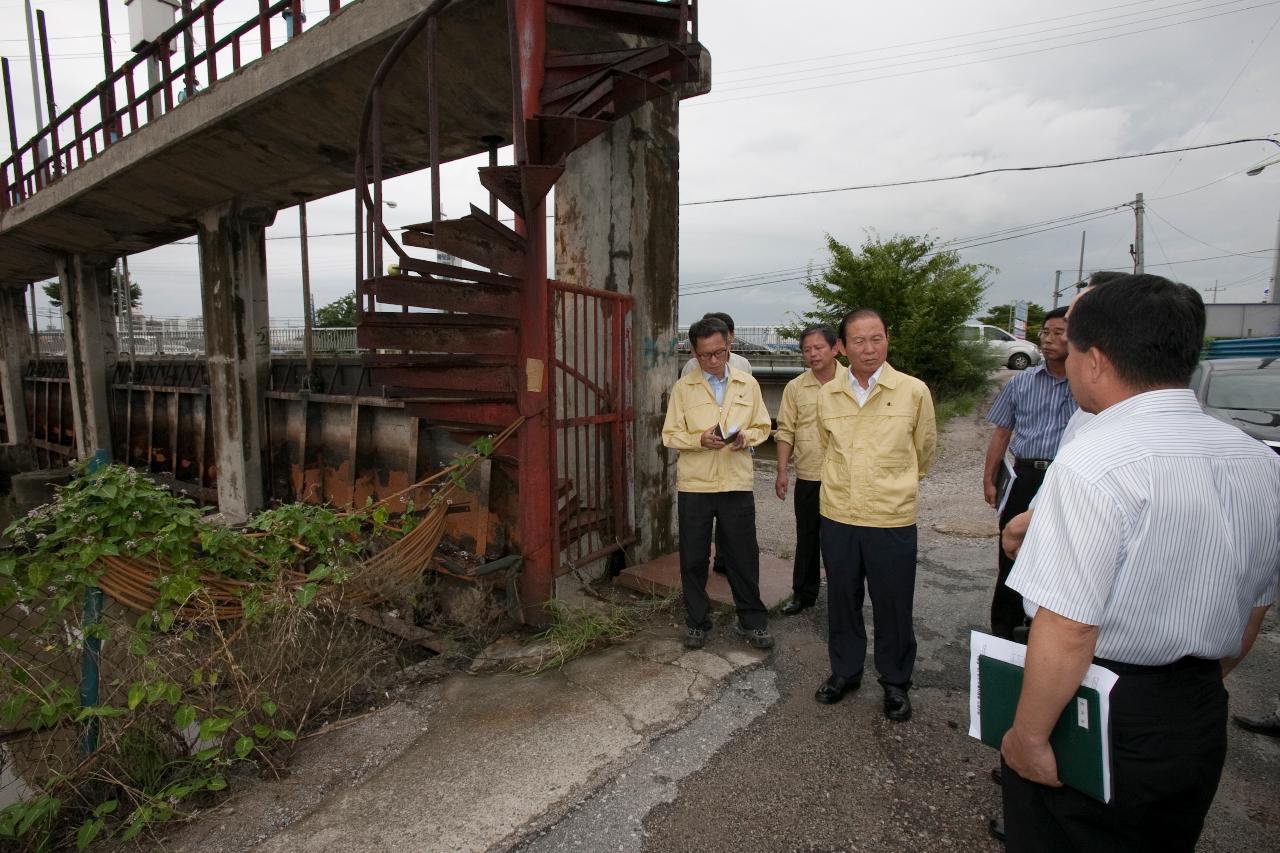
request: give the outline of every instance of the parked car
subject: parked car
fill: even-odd
[[[1206,413],[1240,429],[1280,453],[1280,357],[1217,359],[1202,361],[1193,374],[1190,384]]]
[[[1015,370],[1022,370],[1039,363],[1042,358],[1039,348],[1029,341],[1018,339],[1001,328],[971,321],[966,323],[961,330],[961,339],[969,341],[982,341],[997,352],[1006,366]]]

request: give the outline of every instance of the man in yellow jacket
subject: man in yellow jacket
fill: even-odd
[[[662,434],[664,446],[678,451],[677,478],[681,576],[687,628],[685,646],[701,649],[712,626],[710,602],[706,592],[713,520],[724,532],[729,581],[737,612],[737,630],[754,648],[772,648],[773,642],[767,627],[767,613],[759,596],[759,553],[756,536],[751,449],[768,439],[771,423],[758,384],[749,374],[729,368],[729,331],[722,321],[709,317],[691,325],[689,336],[700,370],[680,378],[672,388]]]
[[[909,693],[917,646],[912,621],[917,551],[917,486],[933,460],[936,444],[936,424],[930,392],[924,382],[895,370],[886,360],[889,341],[884,321],[874,309],[850,311],[841,325],[843,345],[850,367],[847,381],[826,383],[818,394],[818,437],[825,449],[821,480],[821,550],[828,577],[829,647],[831,675],[815,694],[816,701],[831,705],[860,685],[867,642],[863,615],[864,583],[871,596],[875,636],[874,661],[884,693],[884,712],[891,721],[907,721],[912,714]]]

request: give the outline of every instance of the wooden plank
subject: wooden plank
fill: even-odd
[[[412,643],[429,649],[438,653],[444,653],[448,647],[447,639],[432,631],[412,624],[383,612],[367,607],[350,607],[346,610],[358,620]]]

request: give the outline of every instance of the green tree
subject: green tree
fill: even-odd
[[[356,304],[354,290],[346,295],[318,309],[316,313],[314,326],[318,328],[351,327],[356,326]]]
[[[116,306],[116,313],[123,316],[124,310],[119,301],[118,296],[123,285],[123,276],[115,269],[111,269],[112,306]],[[56,280],[44,283],[42,289],[53,308],[62,308],[60,283]],[[131,307],[136,310],[141,307],[141,286],[135,281],[130,281],[130,293]]]
[[[820,278],[811,278],[804,284],[817,302],[817,308],[803,317],[806,322],[831,323],[835,327],[849,310],[861,307],[875,308],[884,319],[890,339],[889,359],[894,366],[925,381],[938,399],[981,388],[987,380],[990,359],[977,347],[961,343],[959,331],[965,320],[978,311],[993,268],[987,265],[964,263],[956,252],[939,249],[936,241],[929,237],[899,236],[886,240],[872,234],[857,252],[828,235],[829,265]]]
[[[989,307],[985,314],[977,318],[978,322],[999,327],[1013,334],[1011,319],[1015,307],[1011,302]],[[1027,325],[1027,339],[1034,343],[1039,344],[1039,336],[1047,309],[1035,302],[1030,302],[1028,306]]]

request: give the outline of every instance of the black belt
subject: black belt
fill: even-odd
[[[1046,470],[1053,460],[1037,459],[1031,459],[1017,458],[1014,464],[1015,469],[1019,467],[1028,467],[1037,470]]]
[[[1132,664],[1095,658],[1094,663],[1119,675],[1151,675],[1172,674],[1185,671],[1206,670],[1210,668],[1216,668],[1220,670],[1220,661],[1216,659],[1204,659],[1191,656],[1187,656],[1171,663],[1153,666]]]

